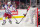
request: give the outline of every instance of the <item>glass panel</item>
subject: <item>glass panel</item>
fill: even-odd
[[[11,1],[12,5],[15,7],[17,8],[15,9],[27,9],[30,5],[30,0],[12,0]],[[0,8],[4,5],[5,5],[6,2],[6,5],[8,1],[10,1],[10,0],[4,0],[0,0],[1,1],[2,1],[0,4]]]
[[[0,9],[2,9],[3,1],[4,0],[0,0]]]
[[[19,6],[20,0],[15,0],[15,4],[16,8],[17,9],[21,8]]]
[[[37,0],[31,0],[31,6],[37,6]]]
[[[20,0],[20,9],[27,9],[28,8],[30,4],[30,0]]]
[[[27,9],[28,8],[30,4],[30,0],[14,0],[15,2],[16,9]],[[12,5],[14,3],[13,1]]]
[[[40,9],[40,0],[37,0],[38,9]]]

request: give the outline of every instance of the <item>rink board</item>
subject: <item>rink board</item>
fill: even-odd
[[[14,12],[13,16],[12,16],[13,19],[15,17],[15,18],[23,18],[24,16],[23,14],[26,14],[27,13],[27,9],[17,9],[17,14],[15,14],[16,12]],[[3,16],[5,12],[5,10],[0,10],[0,20],[3,20]],[[6,19],[7,19],[7,16]],[[13,16],[15,16],[13,17]]]

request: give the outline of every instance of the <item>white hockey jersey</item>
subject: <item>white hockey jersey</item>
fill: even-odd
[[[5,12],[8,13],[12,13],[10,12],[17,9],[11,5],[10,6],[9,8],[8,5],[6,5],[2,7],[5,8]]]

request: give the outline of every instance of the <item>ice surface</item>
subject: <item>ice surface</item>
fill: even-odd
[[[25,17],[20,24],[16,24],[15,21],[16,23],[15,19],[12,19],[12,23],[11,25],[8,21],[9,21],[7,18],[6,22],[7,20],[6,24],[4,25],[2,25],[2,22],[4,21],[0,20],[0,27],[38,27],[34,25],[36,24],[34,23],[35,24],[31,24],[30,17],[29,20],[30,21],[26,22],[27,17]],[[17,18],[18,22],[20,22],[21,18]],[[34,20],[35,23],[35,18],[33,18]]]
[[[4,25],[2,25],[2,21],[3,22],[1,19],[0,23],[0,27],[38,27],[36,26],[35,25],[35,24],[29,24],[25,23],[25,20],[24,20],[19,24],[14,23],[16,22],[15,19],[12,19],[12,23],[11,25],[8,21],[9,21],[7,18],[6,22],[7,20],[6,24]],[[20,18],[19,22],[21,20]],[[28,22],[30,23],[30,21]]]

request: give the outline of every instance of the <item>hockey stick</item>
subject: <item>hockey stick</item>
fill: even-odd
[[[16,20],[16,24],[18,24],[23,20],[26,15],[24,14],[23,13],[24,16],[19,23],[18,20],[11,14],[14,18]],[[11,12],[9,9],[8,12],[10,11]],[[8,14],[10,14],[9,12]],[[6,13],[6,10],[5,11]],[[27,15],[27,12],[26,13]]]
[[[16,24],[18,24],[23,20],[26,15],[24,15],[24,16],[19,23],[16,18],[13,16],[16,21]]]
[[[8,9],[9,10],[6,10],[6,7],[5,9],[5,13],[6,12],[8,14],[12,13],[11,12],[11,11]],[[18,22],[16,18],[11,14],[14,18],[16,21],[17,22]],[[6,11],[7,11],[10,12],[10,13],[8,13]]]
[[[26,17],[28,11],[26,11],[26,14],[23,14],[24,16],[21,20],[20,22],[16,22],[18,25],[24,18],[25,17]]]
[[[24,16],[19,23],[17,20],[14,16],[13,16],[16,21],[16,24],[19,24],[24,18],[27,14],[27,11],[26,14],[23,14]]]

